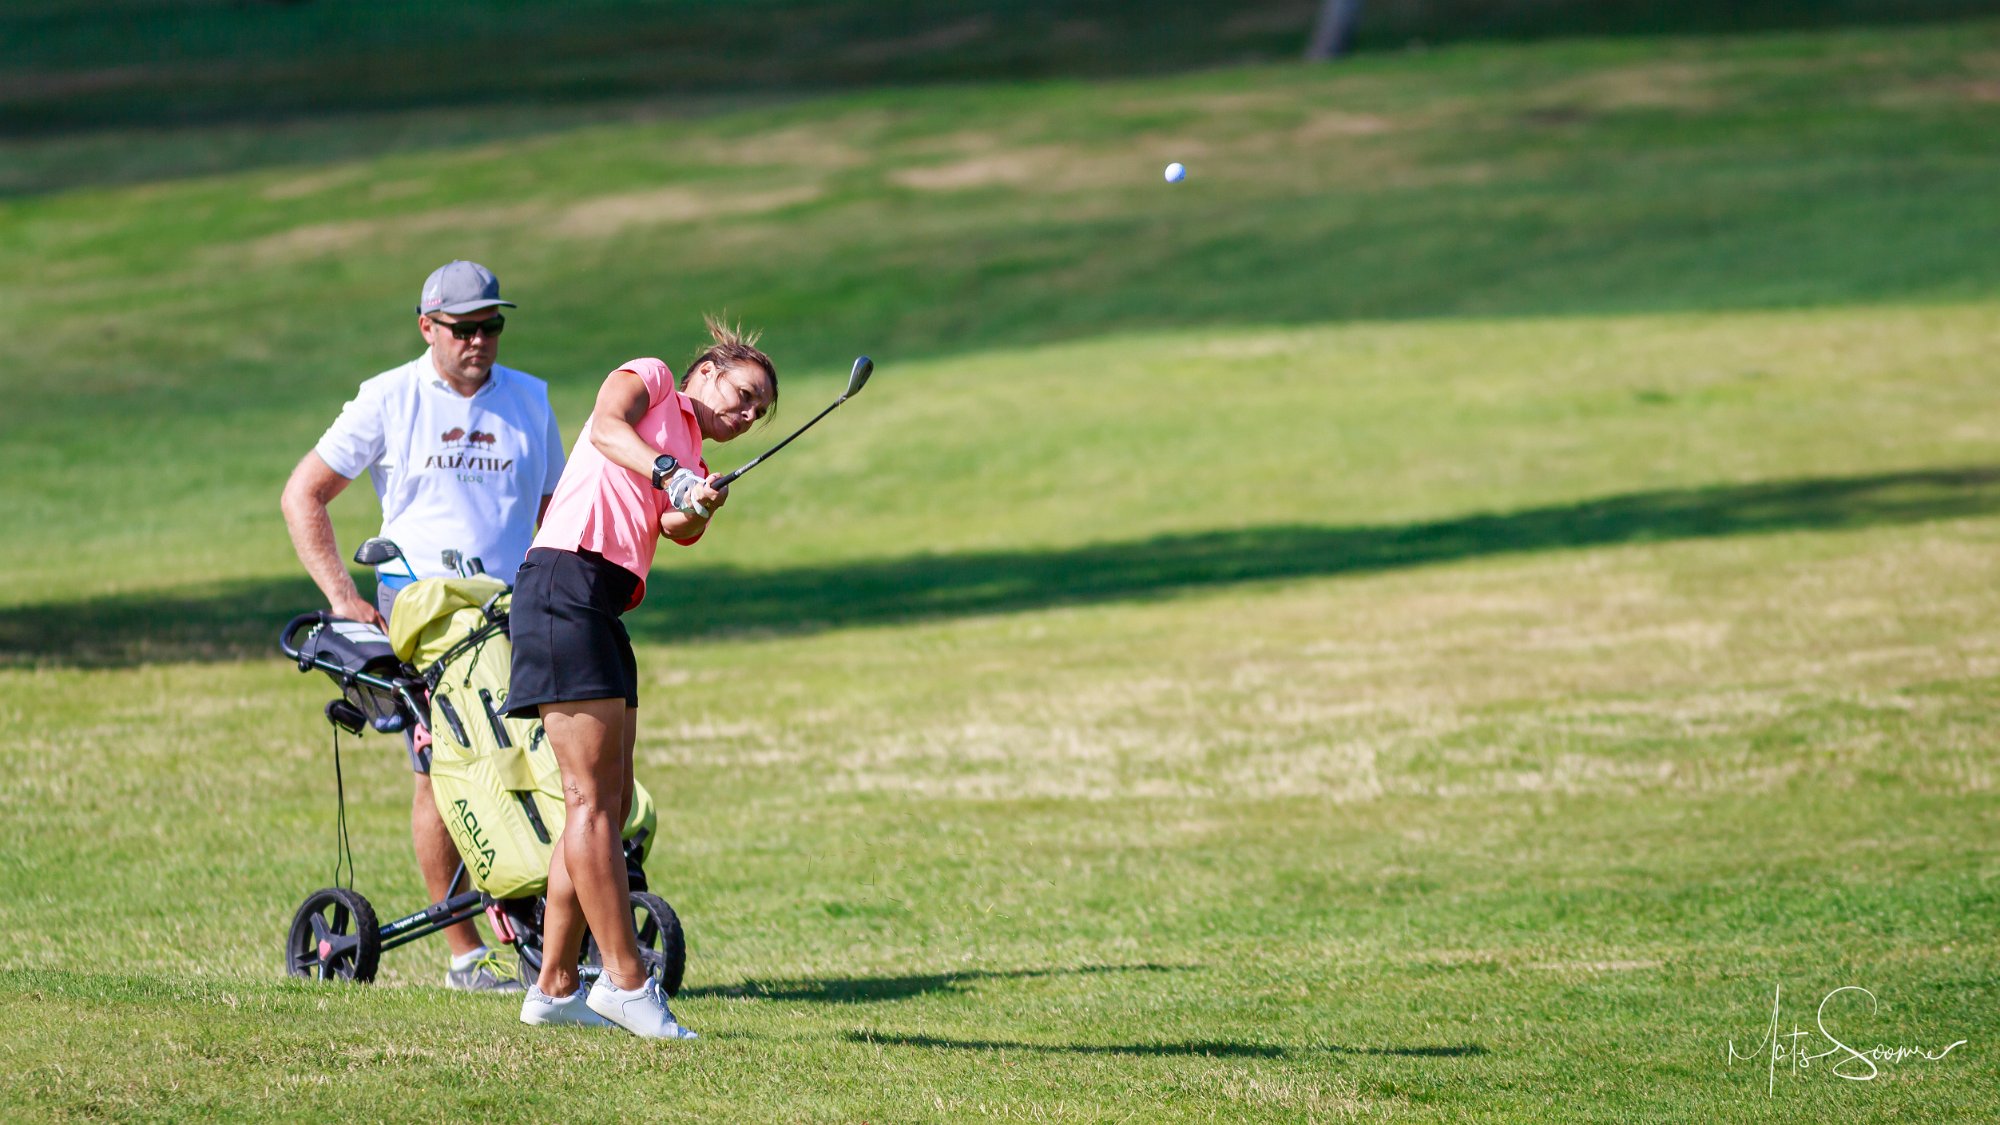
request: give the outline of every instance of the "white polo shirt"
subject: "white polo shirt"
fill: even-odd
[[[352,480],[368,469],[383,510],[382,535],[396,542],[419,578],[451,575],[440,559],[447,548],[481,559],[487,573],[511,584],[532,541],[541,497],[554,492],[564,466],[563,444],[543,380],[496,364],[485,384],[469,399],[451,388],[436,371],[429,349],[419,358],[365,381],[315,448],[330,469]],[[400,561],[379,569],[385,579],[408,578]]]

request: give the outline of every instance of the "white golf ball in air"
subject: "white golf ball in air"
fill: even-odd
[[[1183,164],[1179,162],[1169,163],[1164,172],[1165,180],[1170,183],[1179,183],[1186,177],[1186,170]]]

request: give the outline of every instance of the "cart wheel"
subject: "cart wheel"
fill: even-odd
[[[522,983],[531,983],[539,973],[543,963],[542,950],[545,899],[538,897],[500,900],[499,904],[515,933],[511,943],[520,961]]]
[[[646,892],[632,892],[630,898],[639,945],[650,972],[660,983],[661,988],[670,998],[676,996],[682,987],[687,954],[683,929],[675,911],[662,897]]]
[[[369,902],[358,893],[343,888],[327,888],[313,892],[294,914],[287,945],[287,971],[290,976],[322,980],[371,981],[377,970],[381,949],[378,923]]]
[[[641,958],[649,975],[658,981],[663,992],[671,998],[677,995],[682,985],[686,962],[686,946],[682,926],[673,908],[662,897],[644,892],[631,892],[630,901]],[[584,963],[583,975],[594,980],[602,967],[601,954],[594,939],[586,933],[582,959]]]

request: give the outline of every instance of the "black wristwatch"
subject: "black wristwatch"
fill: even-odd
[[[666,489],[668,480],[679,467],[677,459],[671,455],[663,454],[655,460],[652,475],[652,487],[657,490]]]

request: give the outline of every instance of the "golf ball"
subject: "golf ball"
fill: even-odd
[[[1165,169],[1164,174],[1165,180],[1170,183],[1179,183],[1186,177],[1186,170],[1183,164],[1179,162],[1169,163]]]

